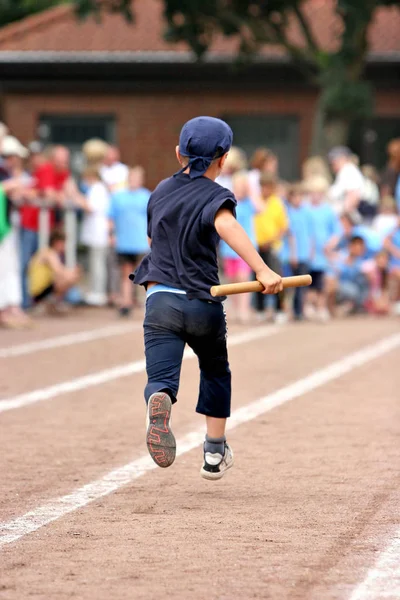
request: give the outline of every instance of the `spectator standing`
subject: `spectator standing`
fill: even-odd
[[[312,245],[312,220],[309,207],[304,203],[304,189],[302,184],[298,183],[290,186],[288,194],[287,212],[289,221],[289,229],[285,241],[285,245],[287,249],[286,256],[289,267],[289,271],[286,275],[301,275],[309,273]],[[295,320],[302,320],[303,316],[304,292],[305,288],[295,288],[293,298],[293,311]]]
[[[310,214],[312,233],[311,269],[312,281],[307,297],[307,304],[305,308],[305,315],[310,319],[316,319],[322,322],[329,320],[330,316],[327,306],[327,298],[325,282],[326,274],[329,268],[329,262],[328,258],[336,244],[341,232],[339,220],[328,199],[329,184],[323,177],[317,176],[304,183],[310,202]]]
[[[354,163],[351,152],[348,147],[341,146],[333,148],[329,153],[328,157],[333,170],[336,175],[335,180],[329,191],[329,195],[336,214],[341,214],[344,212],[348,212],[352,213],[358,210],[364,188],[364,178],[360,170]]]
[[[54,207],[62,207],[65,201],[64,187],[70,175],[69,167],[70,155],[69,150],[62,146],[55,146],[51,152],[49,160],[43,161],[41,157],[34,161],[34,169],[32,173],[33,187],[36,192],[37,198],[44,206],[49,208],[49,231],[55,226],[56,218]],[[20,210],[20,220],[21,269],[23,296],[23,307],[27,309],[30,305],[30,299],[27,286],[27,270],[31,258],[38,248],[39,244],[39,223],[40,207],[27,203]]]
[[[126,188],[128,184],[129,168],[120,161],[120,154],[119,149],[115,146],[109,146],[105,154],[103,164],[100,169],[101,177],[111,193],[117,192]]]
[[[112,195],[109,210],[110,225],[114,232],[115,238],[115,247],[120,267],[121,294],[119,311],[121,316],[129,316],[133,306],[133,295],[132,284],[129,277],[144,254],[148,254],[149,248],[147,234],[147,207],[150,196],[150,191],[144,187],[144,170],[140,167],[135,167],[129,171],[128,188]]]
[[[248,174],[242,171],[235,174],[232,179],[232,190],[238,203],[236,209],[236,219],[246,232],[252,242],[256,247],[256,240],[254,222],[254,216],[263,210],[264,206],[258,198],[251,198],[249,185]],[[224,275],[229,283],[235,283],[249,281],[251,274],[251,270],[245,262],[231,249],[229,245],[222,241],[220,245],[220,255],[223,260]],[[251,298],[249,294],[238,294],[231,297],[234,314],[234,318],[241,323],[248,323],[250,319],[250,312]]]
[[[288,220],[283,200],[276,194],[277,184],[276,176],[267,172],[263,172],[260,177],[262,211],[255,216],[255,223],[256,239],[260,254],[265,262],[271,269],[277,273],[281,274],[281,263],[279,257],[282,241],[288,229]],[[281,293],[276,298],[277,302],[276,306],[277,310],[276,319],[277,323],[282,323],[286,321],[286,316],[283,310],[283,298]],[[256,307],[259,317],[263,317],[265,296],[261,293],[256,293]]]
[[[9,197],[14,192],[19,190],[21,183],[19,179],[8,179],[0,183],[0,325],[5,327],[14,328],[22,328],[30,326],[33,322],[21,311],[22,297],[20,278],[17,245],[11,221],[11,205]]]
[[[86,302],[91,305],[96,306],[104,306],[107,302],[107,251],[109,238],[107,217],[110,202],[108,190],[102,180],[99,171],[95,168],[89,166],[83,173],[82,180],[87,191],[83,205],[85,213],[83,220],[81,232],[81,242],[89,248],[89,291],[86,296]]]
[[[29,326],[31,322],[21,309],[22,303],[22,291],[19,259],[17,230],[19,223],[17,206],[22,202],[31,200],[34,195],[29,187],[32,181],[24,168],[24,161],[28,154],[28,150],[14,136],[5,136],[2,141],[2,177],[8,190],[5,198],[7,209],[7,218],[10,225],[10,230],[4,241],[3,249],[7,247],[6,265],[8,265],[9,281],[8,289],[12,291],[13,305],[8,312],[16,321],[18,326]]]

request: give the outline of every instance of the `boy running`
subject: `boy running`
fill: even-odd
[[[173,176],[161,182],[151,196],[148,205],[148,234],[151,251],[143,260],[132,278],[147,289],[146,313],[144,323],[146,366],[148,381],[145,391],[147,406],[147,447],[152,458],[159,467],[168,467],[175,461],[176,445],[170,422],[172,404],[176,403],[184,348],[187,343],[198,356],[200,369],[200,389],[196,411],[206,417],[207,432],[204,445],[204,460],[200,475],[207,479],[220,479],[228,468],[233,467],[233,454],[225,438],[226,419],[230,416],[231,394],[231,374],[228,361],[226,340],[227,332],[222,299],[210,296],[210,287],[219,283],[217,256],[217,245],[221,237],[249,265],[265,288],[265,293],[279,293],[282,289],[282,278],[268,268],[235,218],[236,201],[232,193],[215,182],[222,169],[232,144],[233,132],[225,122],[211,117],[198,117],[187,122],[182,129],[176,154],[182,169]]]

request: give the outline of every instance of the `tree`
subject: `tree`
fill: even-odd
[[[352,120],[369,115],[372,109],[372,92],[370,84],[362,79],[368,47],[367,33],[375,12],[379,7],[393,5],[399,7],[399,0],[333,0],[332,5],[341,27],[337,51],[330,51],[319,44],[313,30],[310,9],[310,1],[300,0],[164,0],[164,12],[166,23],[165,38],[171,42],[185,41],[201,60],[218,35],[238,39],[240,48],[238,58],[244,65],[267,45],[278,45],[284,48],[296,68],[303,74],[307,81],[318,88],[320,93],[315,117],[312,152],[323,151],[326,145],[346,142],[349,126]],[[126,0],[75,0],[81,15],[100,10],[120,11],[131,21],[134,16],[134,1]],[[294,22],[302,33],[302,42],[295,43],[290,34]]]
[[[67,0],[0,0],[0,27],[16,21],[18,21],[28,16],[42,11],[62,3]]]
[[[217,36],[234,37],[239,41],[238,59],[243,68],[267,45],[278,45],[285,49],[293,64],[303,75],[309,83],[318,88],[320,92],[314,125],[313,151],[322,151],[324,146],[346,141],[351,120],[369,115],[372,109],[372,88],[363,78],[366,57],[368,50],[368,30],[377,9],[383,6],[400,6],[400,0],[332,0],[332,8],[340,24],[337,51],[330,51],[318,42],[312,24],[312,0],[164,0],[165,38],[172,43],[183,41],[195,52],[199,60],[203,58]],[[93,12],[100,20],[103,12],[119,12],[129,21],[134,22],[135,3],[146,0],[73,0],[79,16],[83,17]],[[65,0],[0,0],[0,26],[63,2]],[[294,23],[300,31],[302,40],[296,43],[291,36]]]

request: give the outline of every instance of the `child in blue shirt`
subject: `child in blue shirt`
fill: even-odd
[[[185,344],[189,345],[198,356],[200,369],[200,389],[196,411],[205,416],[207,432],[204,447],[204,458],[200,476],[210,480],[220,479],[233,464],[233,454],[225,439],[226,420],[230,415],[231,393],[231,374],[228,361],[226,339],[226,322],[221,298],[212,298],[209,288],[218,283],[217,245],[220,237],[249,265],[265,288],[265,293],[278,293],[283,289],[281,277],[269,269],[261,258],[244,230],[235,219],[236,201],[232,193],[215,182],[221,171],[232,143],[233,133],[224,121],[210,117],[198,117],[187,122],[182,129],[175,155],[182,168],[175,175],[161,182],[151,196],[148,205],[148,234],[151,250],[141,263],[133,276],[135,283],[147,287],[147,296],[144,329],[147,381],[145,396],[147,407],[147,447],[152,458],[159,467],[169,467],[176,457],[176,443],[171,428],[171,406],[177,399],[181,366]]]
[[[335,283],[330,286],[329,293],[334,295],[332,302],[342,304],[342,311],[345,315],[363,309],[369,294],[369,283],[367,275],[364,268],[366,262],[365,255],[366,248],[364,240],[361,236],[353,236],[348,243],[348,249],[341,252],[336,256],[331,267],[333,278],[331,281]]]
[[[150,191],[143,187],[144,172],[141,167],[135,167],[129,171],[128,182],[128,188],[112,194],[108,214],[114,234],[116,251],[120,268],[121,294],[119,313],[123,316],[128,316],[132,309],[133,301],[131,284],[129,280],[129,276],[136,266],[141,257],[149,251],[147,236],[147,207],[150,195]]]
[[[327,306],[327,298],[325,284],[325,276],[329,266],[329,255],[332,250],[332,244],[336,244],[337,239],[340,234],[340,223],[333,209],[327,200],[327,194],[329,187],[328,181],[324,177],[316,176],[306,182],[310,205],[310,213],[312,237],[312,246],[310,267],[311,267],[312,284],[307,299],[308,303],[306,313],[309,318],[316,318],[321,321],[327,321],[330,316]]]
[[[256,246],[256,241],[254,225],[254,215],[263,210],[263,205],[254,197],[250,197],[250,188],[248,176],[246,172],[242,171],[233,175],[232,180],[232,184],[233,192],[237,201],[236,214],[236,218],[239,223],[247,234],[254,246]],[[225,242],[221,240],[220,249],[220,255],[223,260],[223,269],[226,280],[230,283],[235,283],[247,281],[251,278],[251,270],[247,263]],[[235,311],[235,318],[242,323],[248,323],[250,316],[251,295],[247,294],[232,295],[232,306]]]
[[[312,220],[309,206],[304,203],[304,189],[301,183],[297,183],[289,187],[288,194],[288,199],[286,207],[289,221],[289,230],[284,240],[284,262],[287,266],[284,269],[284,273],[290,275],[297,275],[308,274],[312,248]],[[301,320],[303,316],[304,288],[295,288],[293,298],[293,312],[295,320]]]

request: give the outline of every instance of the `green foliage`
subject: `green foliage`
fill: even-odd
[[[362,117],[368,114],[372,105],[372,92],[370,86],[362,80],[363,69],[368,48],[368,30],[376,9],[382,6],[400,6],[400,0],[336,0],[335,10],[342,23],[339,50],[335,53],[329,52],[317,44],[309,17],[304,10],[305,0],[164,0],[165,38],[171,42],[185,41],[201,60],[217,36],[238,38],[239,62],[246,63],[267,44],[278,44],[286,50],[293,62],[309,81],[321,87],[323,109],[328,116]],[[93,13],[99,21],[105,12],[120,13],[129,21],[133,21],[135,4],[146,0],[71,0],[76,7],[77,13],[82,19]],[[63,2],[63,0],[0,0],[0,26]],[[303,36],[302,44],[294,44],[288,36],[288,23],[295,20]]]
[[[37,13],[57,5],[62,4],[66,0],[0,0],[0,27],[22,19],[29,15]]]
[[[351,82],[333,78],[332,82],[322,87],[322,94],[321,101],[325,114],[329,117],[338,117],[345,118],[349,120],[357,118],[365,118],[371,115],[373,104],[373,98],[371,85],[367,82],[363,81]]]
[[[99,22],[104,13],[119,13],[129,22],[133,21],[132,0],[75,0],[76,11],[79,18],[85,18],[92,14],[93,14]]]
[[[320,47],[315,38],[310,19],[304,9],[305,0],[164,0],[167,25],[167,39],[174,42],[185,41],[201,59],[218,34],[227,37],[236,36],[240,41],[240,54],[251,58],[266,44],[278,44],[286,50],[293,62],[309,81],[320,86],[322,93],[321,104],[326,116],[352,118],[368,116],[372,109],[372,90],[370,85],[361,79],[368,49],[368,29],[378,6],[400,6],[399,0],[336,0],[336,14],[342,22],[339,50],[334,53]],[[288,23],[296,21],[303,37],[302,44],[294,44],[288,34]]]

